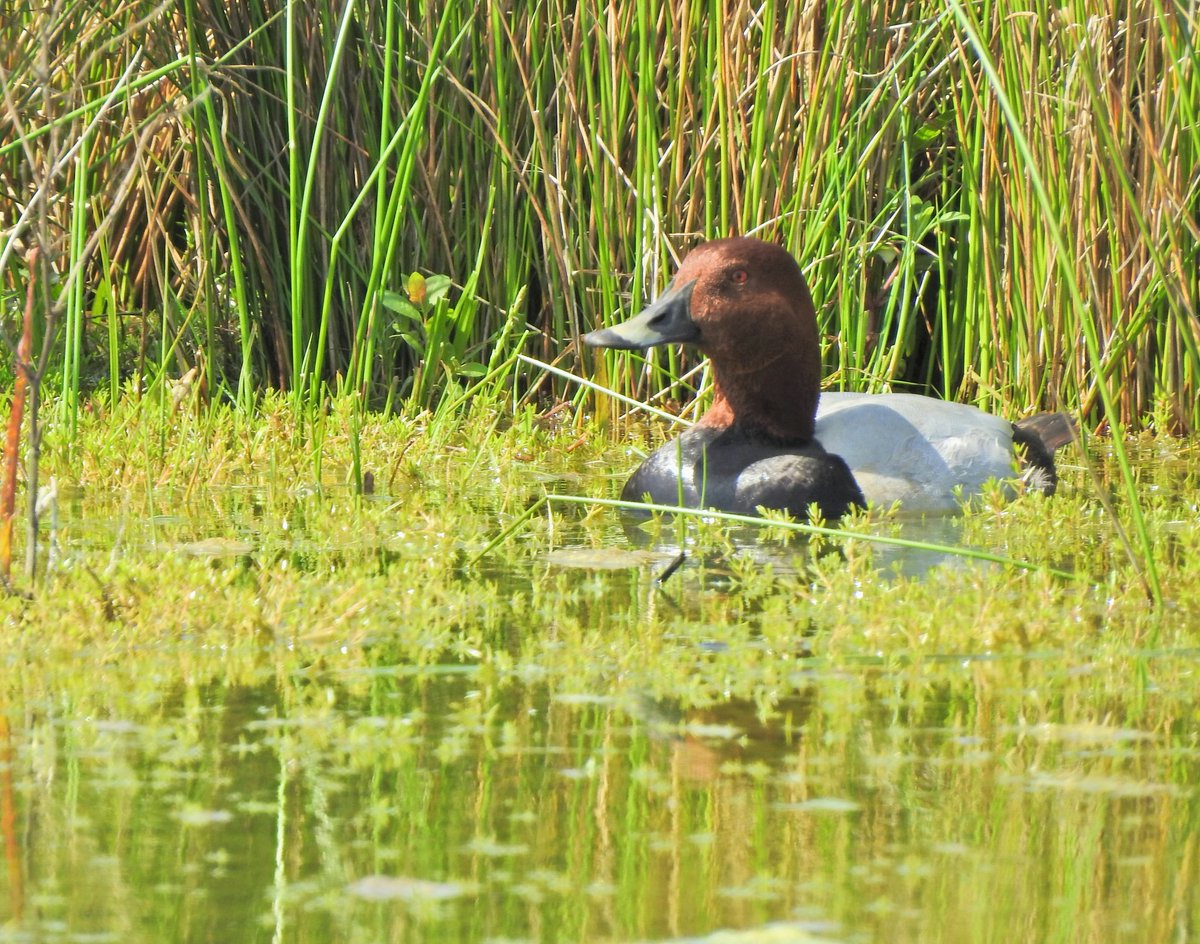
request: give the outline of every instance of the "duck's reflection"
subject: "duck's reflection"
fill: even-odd
[[[806,690],[778,700],[768,708],[751,699],[733,699],[700,709],[683,709],[677,705],[644,697],[637,699],[631,710],[650,732],[671,745],[673,772],[688,781],[714,782],[730,763],[746,766],[760,764],[777,767],[796,751],[815,701],[812,691]]]

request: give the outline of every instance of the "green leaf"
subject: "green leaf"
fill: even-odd
[[[381,302],[385,308],[420,324],[424,320],[420,311],[409,298],[402,294],[391,290],[384,290],[381,294]]]
[[[452,284],[450,277],[446,275],[431,275],[425,281],[427,293],[427,304],[434,305],[441,299],[447,295],[448,291]]]
[[[928,146],[939,140],[943,135],[943,129],[932,125],[926,124],[919,127],[914,131],[913,136],[917,144],[924,146]]]
[[[424,338],[417,334],[407,331],[401,331],[397,334],[407,345],[411,349],[421,355],[423,355],[425,350],[425,342]]]

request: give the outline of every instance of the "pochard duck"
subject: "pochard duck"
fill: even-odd
[[[587,333],[582,340],[592,347],[643,349],[666,343],[692,343],[711,359],[714,391],[712,406],[693,427],[649,456],[624,485],[623,499],[753,514],[760,505],[803,519],[813,503],[828,520],[868,502],[888,507],[897,501],[909,512],[951,511],[991,480],[1012,480],[1021,461],[1027,485],[1052,494],[1056,484],[1054,451],[1073,438],[1073,423],[1065,413],[1045,413],[1013,423],[973,407],[913,394],[822,393],[817,322],[810,293],[797,262],[786,250],[750,237],[705,242],[688,255],[665,292],[641,313],[620,325]]]

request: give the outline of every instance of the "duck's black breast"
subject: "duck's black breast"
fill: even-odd
[[[864,498],[847,464],[838,456],[827,452],[815,441],[798,446],[778,445],[745,435],[736,429],[723,430],[698,426],[652,453],[633,474],[621,492],[624,500],[714,509],[742,514],[755,514],[758,506],[784,511],[800,520],[807,519],[809,506],[816,503],[825,519],[839,518],[851,508],[865,505]]]

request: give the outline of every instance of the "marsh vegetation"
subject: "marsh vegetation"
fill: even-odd
[[[152,941],[198,939],[649,940],[742,929],[745,941],[1040,940],[1069,928],[1072,940],[1158,939],[1198,915],[1194,855],[1200,750],[1194,694],[1195,627],[1200,616],[1200,486],[1194,449],[1149,438],[1131,443],[1165,603],[1154,608],[1081,463],[1066,462],[1058,495],[981,502],[960,518],[913,522],[883,515],[847,523],[839,538],[805,542],[778,528],[733,532],[722,521],[621,521],[609,507],[541,502],[545,494],[611,497],[628,460],[603,432],[540,424],[536,413],[476,404],[463,422],[373,418],[357,426],[349,407],[327,416],[323,480],[284,400],[268,401],[249,432],[233,410],[147,422],[145,409],[88,413],[73,444],[48,443],[46,469],[60,481],[54,569],[34,599],[3,602],[9,665],[3,687],[8,762],[1,773],[9,867],[8,921],[30,933]],[[1019,568],[851,539],[856,533],[932,540],[1023,561]],[[345,484],[353,429],[378,490],[364,497]],[[688,558],[664,583],[657,581],[681,546]],[[1121,474],[1101,451],[1100,481]]]
[[[0,830],[6,869],[2,938],[17,940],[436,940],[1137,941],[1179,938],[1200,921],[1196,867],[1200,750],[1194,691],[1200,596],[1196,214],[1200,161],[1194,10],[1156,5],[938,3],[589,5],[148,3],[56,0],[0,16],[0,297],[9,376],[28,381],[17,510],[43,485],[34,579],[0,600],[8,670],[0,680]],[[754,232],[795,252],[815,290],[827,384],[840,390],[920,390],[1015,417],[1058,408],[1079,417],[1083,441],[1061,453],[1057,495],[986,493],[953,518],[916,520],[884,510],[807,528],[696,515],[627,521],[609,504],[632,465],[706,402],[708,373],[692,352],[584,355],[577,338],[656,295],[688,245],[729,232]]]

